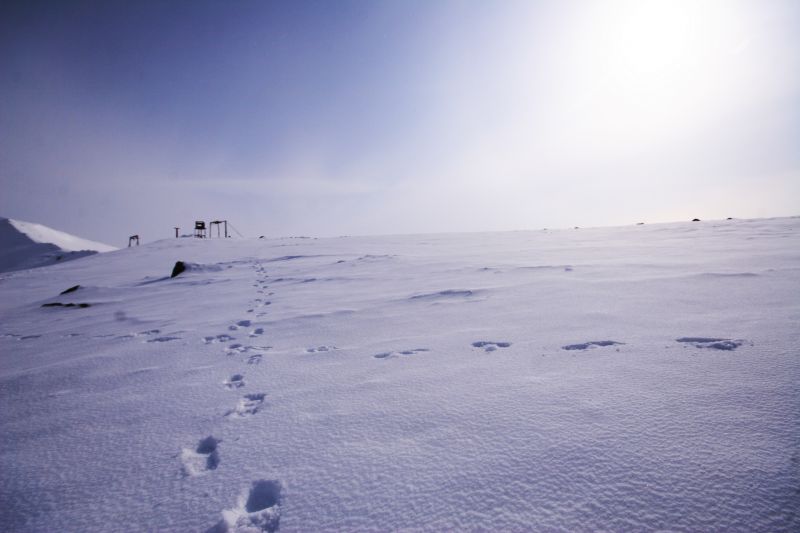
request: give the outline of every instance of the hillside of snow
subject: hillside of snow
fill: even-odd
[[[79,258],[101,252],[113,251],[117,249],[108,245],[88,240],[38,224],[5,218],[0,218],[0,272],[39,267]]]
[[[0,521],[5,531],[728,531],[799,531],[800,514],[800,218],[663,224],[574,230],[311,239],[170,239],[38,269],[0,274]],[[188,269],[173,279],[170,274],[176,261],[185,261]]]

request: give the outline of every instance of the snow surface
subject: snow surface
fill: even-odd
[[[319,239],[167,240],[43,268],[0,275],[0,521],[5,531],[227,531],[543,530],[800,531],[800,218],[665,224],[602,229]],[[187,261],[189,270],[170,280],[175,260]]]
[[[0,272],[45,266],[61,261],[76,259],[99,252],[109,252],[117,249],[108,245],[88,240],[38,224],[4,218],[0,218]]]

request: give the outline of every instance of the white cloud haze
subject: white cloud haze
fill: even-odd
[[[149,240],[170,236],[174,225],[189,226],[194,219],[227,218],[247,235],[327,235],[516,229],[703,218],[795,215],[800,205],[799,101],[798,5],[791,2],[576,1],[572,2],[468,2],[337,4],[320,13],[310,4],[278,12],[261,4],[187,5],[180,23],[152,5],[121,12],[99,6],[56,19],[56,33],[39,12],[22,11],[5,18],[32,31],[7,31],[0,89],[6,104],[0,112],[0,214],[45,224],[117,245],[134,232]]]

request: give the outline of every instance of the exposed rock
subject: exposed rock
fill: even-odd
[[[173,278],[177,276],[183,272],[186,271],[186,264],[182,261],[177,261],[174,266],[170,277]]]

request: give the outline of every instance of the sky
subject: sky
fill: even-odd
[[[244,236],[318,236],[533,229],[735,217],[742,218],[799,215],[800,203],[800,2],[771,0],[558,0],[156,1],[9,1],[0,5],[0,215],[39,223],[121,247],[133,233],[146,242],[190,231],[195,220],[227,219]]]

